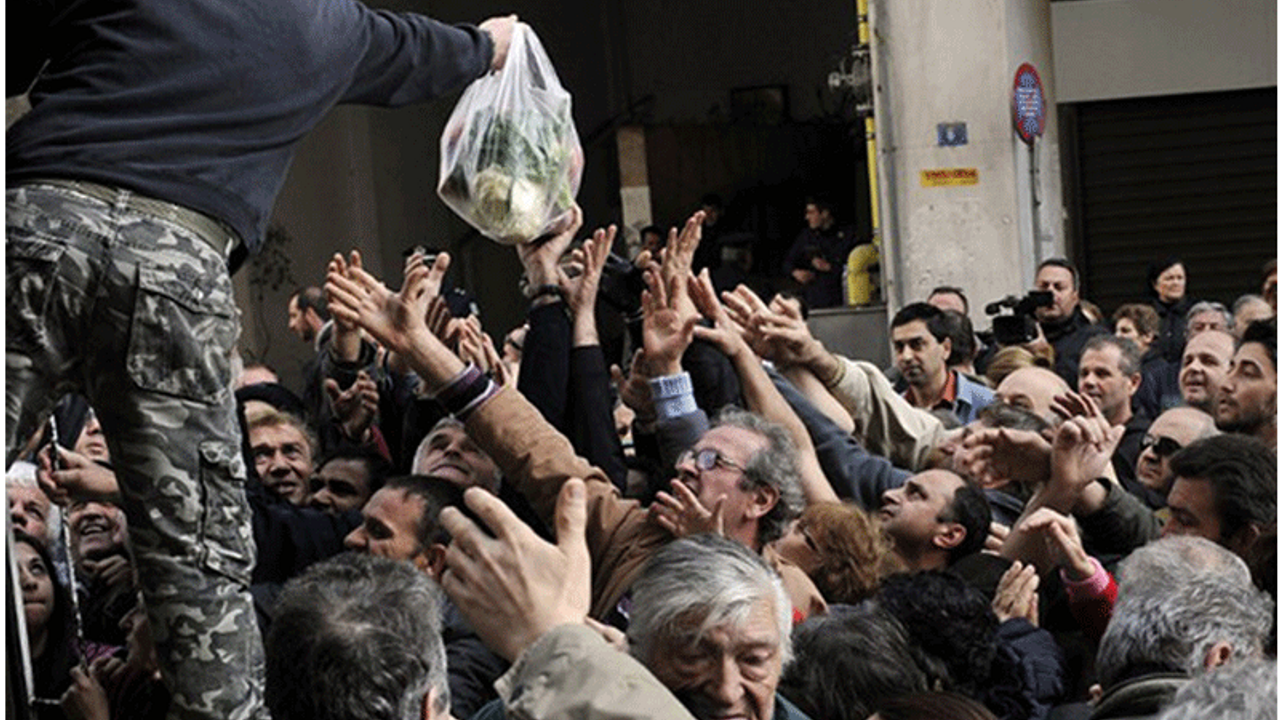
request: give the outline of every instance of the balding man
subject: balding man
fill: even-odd
[[[1234,339],[1226,331],[1206,330],[1188,340],[1182,356],[1182,363],[1178,378],[1179,387],[1184,403],[1209,413],[1213,413],[1217,403],[1218,390],[1226,375],[1234,350]]]
[[[1147,488],[1163,496],[1168,494],[1173,478],[1169,460],[1176,452],[1198,440],[1218,434],[1213,417],[1201,410],[1191,407],[1178,407],[1167,410],[1153,421],[1142,441],[1142,450],[1138,457],[1137,478]]]
[[[1027,367],[1016,370],[1008,375],[996,388],[996,397],[998,401],[1029,411],[1056,426],[1063,419],[1052,410],[1053,397],[1069,392],[1070,387],[1057,373],[1038,367]]]

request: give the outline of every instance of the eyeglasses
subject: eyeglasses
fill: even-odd
[[[1157,437],[1150,435],[1145,435],[1141,445],[1143,449],[1152,449],[1154,453],[1159,457],[1165,458],[1170,456],[1183,448],[1183,445],[1174,439],[1167,437]]]
[[[726,458],[717,450],[713,448],[705,448],[700,450],[689,449],[680,455],[676,463],[677,467],[686,463],[692,459],[696,468],[700,471],[707,471],[717,466],[730,468],[745,472],[744,467]]]

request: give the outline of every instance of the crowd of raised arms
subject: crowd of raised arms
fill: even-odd
[[[332,258],[325,279],[289,299],[289,327],[305,346],[304,388],[288,390],[269,366],[241,363],[236,386],[257,556],[250,587],[266,651],[266,705],[275,718],[559,717],[832,718],[1254,718],[1275,717],[1276,458],[1275,263],[1262,270],[1262,294],[1226,304],[1189,300],[1183,262],[1154,264],[1148,287],[1108,319],[1087,316],[1073,265],[1057,259],[1040,264],[1035,285],[1053,300],[1035,311],[1036,339],[1005,347],[975,339],[963,288],[943,287],[897,311],[889,324],[895,362],[889,369],[830,352],[808,329],[806,302],[788,293],[763,298],[744,285],[716,288],[710,268],[696,265],[706,211],[646,245],[633,260],[644,285],[618,358],[606,358],[596,311],[616,226],[584,233],[579,209],[563,232],[516,249],[525,273],[511,300],[528,305],[527,320],[517,329],[483,327],[473,303],[450,302],[449,255],[410,255],[401,278],[374,278],[356,253]],[[67,396],[6,478],[39,717],[162,718],[171,702],[134,568],[113,458],[118,448],[83,397]]]

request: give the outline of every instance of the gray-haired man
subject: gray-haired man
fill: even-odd
[[[1098,649],[1097,672],[1103,693],[1097,702],[1092,718],[1145,716],[1166,704],[1189,679],[1229,663],[1236,663],[1260,656],[1272,619],[1273,602],[1254,586],[1244,562],[1228,550],[1201,537],[1168,537],[1136,550],[1120,567],[1120,589],[1114,611]]]
[[[791,654],[791,603],[777,574],[758,555],[737,542],[712,534],[701,534],[673,542],[655,553],[633,588],[635,610],[627,633],[632,653],[701,720],[730,717],[757,720],[792,720],[807,717],[777,692],[778,682]]]

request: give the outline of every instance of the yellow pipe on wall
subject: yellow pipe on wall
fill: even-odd
[[[865,140],[866,144],[871,218],[872,242],[855,247],[849,254],[846,264],[846,288],[847,304],[851,306],[867,305],[877,299],[878,287],[872,276],[871,268],[879,264],[881,236],[879,217],[879,196],[877,162],[876,130],[874,112],[864,117]],[[856,0],[858,19],[858,37],[859,47],[870,51],[871,32],[868,18],[869,0]],[[870,82],[875,83],[873,74]]]

